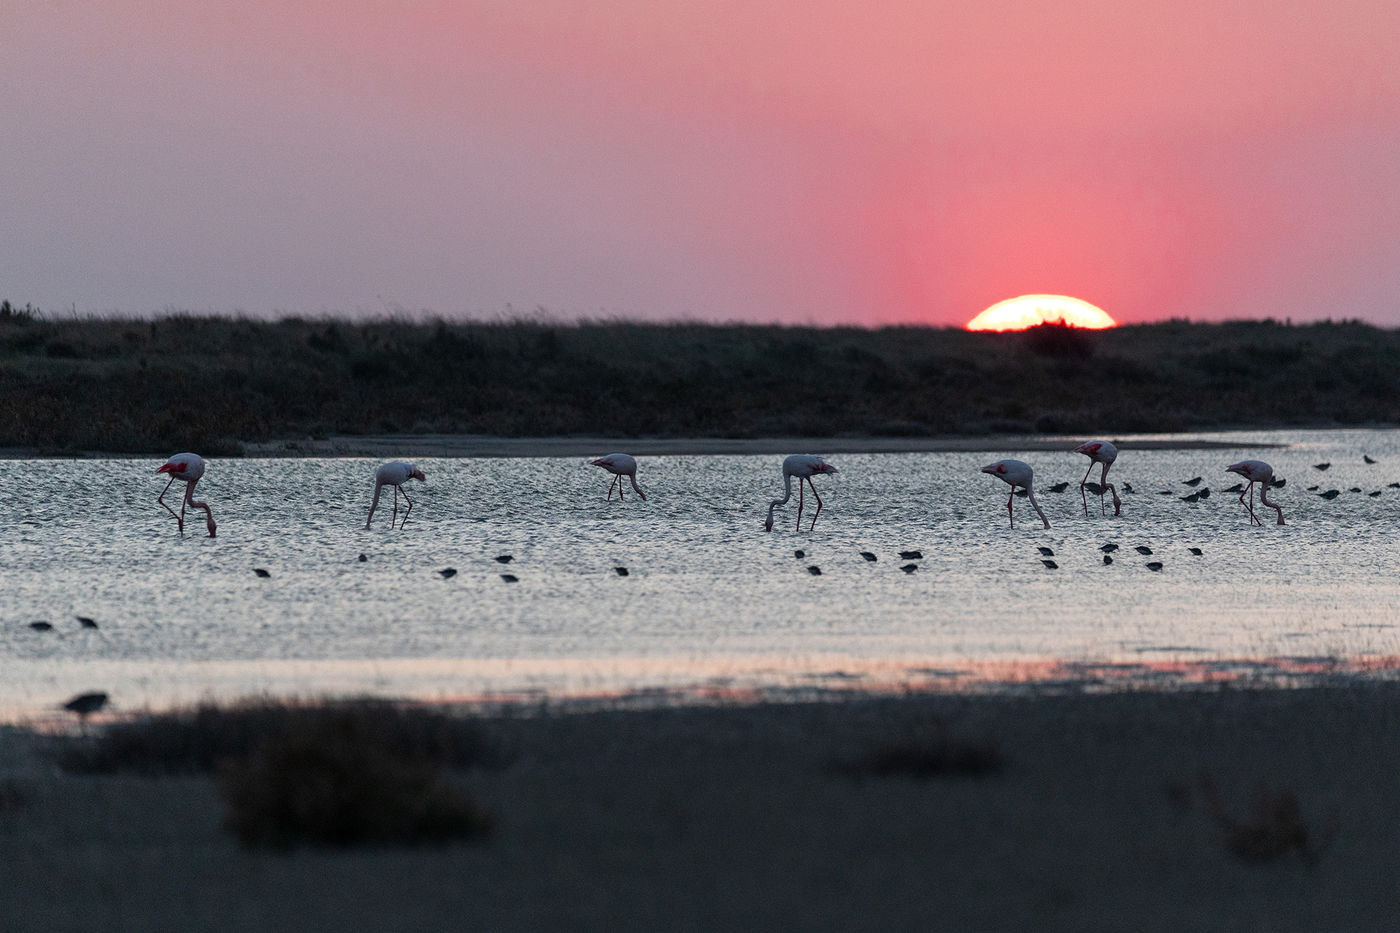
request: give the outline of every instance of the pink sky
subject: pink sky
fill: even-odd
[[[1122,3],[1108,0],[689,2],[460,2],[104,2],[0,3],[6,90],[0,97],[0,298],[83,312],[380,313],[387,309],[482,317],[543,307],[553,314],[863,324],[906,322],[961,324],[993,302],[1025,292],[1074,294],[1121,320],[1354,317],[1400,327],[1400,4],[1387,0]]]

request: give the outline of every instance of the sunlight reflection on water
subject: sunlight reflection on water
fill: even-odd
[[[0,612],[0,714],[7,718],[53,706],[80,689],[104,688],[129,706],[265,691],[280,693],[374,692],[440,697],[533,689],[555,695],[691,686],[735,676],[754,688],[804,683],[823,671],[854,670],[864,679],[916,682],[910,671],[1046,658],[1045,664],[1302,657],[1354,658],[1396,656],[1395,532],[1400,514],[1400,438],[1388,430],[1232,434],[1240,450],[1123,451],[1112,478],[1133,485],[1120,519],[1082,514],[1076,488],[1087,462],[1076,454],[1043,452],[841,455],[839,475],[817,479],[825,505],[815,533],[793,533],[796,499],[779,512],[774,534],[761,531],[767,500],[781,492],[778,456],[646,457],[638,475],[649,501],[603,502],[609,476],[578,458],[422,460],[430,480],[411,489],[416,506],[406,531],[362,528],[375,461],[351,459],[214,460],[200,488],[219,520],[219,539],[176,536],[173,520],[153,502],[160,488],[153,460],[0,461],[0,567],[6,596]],[[1289,483],[1276,493],[1290,523],[1250,528],[1223,466],[1245,456],[1267,459]],[[1019,499],[1015,531],[1006,528],[1005,486],[976,469],[1000,456],[1017,456],[1037,467],[1037,494],[1054,526],[1046,532]],[[1180,500],[1198,474],[1214,494],[1194,505]],[[1053,548],[1058,570],[1044,567],[1038,546]],[[1305,490],[1314,485],[1341,491],[1331,502]],[[1287,450],[1248,449],[1257,442],[1288,443]],[[1105,567],[1099,545],[1121,545]],[[100,629],[81,629],[75,615],[94,617]]]

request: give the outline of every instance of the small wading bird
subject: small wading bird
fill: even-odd
[[[1267,499],[1267,491],[1274,475],[1270,464],[1256,460],[1248,460],[1238,462],[1227,467],[1227,472],[1237,473],[1249,481],[1248,486],[1240,492],[1239,502],[1245,504],[1245,492],[1249,493],[1250,499],[1247,503],[1252,524],[1262,524],[1255,514],[1253,504],[1253,491],[1256,483],[1260,484],[1259,497],[1262,504],[1274,509],[1277,513],[1277,525],[1285,525],[1282,508]]]
[[[383,464],[375,472],[375,490],[366,523],[366,530],[370,528],[373,515],[378,504],[383,486],[390,485],[394,487],[394,501],[391,516],[391,530],[396,521],[398,496],[402,494],[407,504],[404,519],[399,525],[400,529],[405,525],[413,506],[412,501],[402,487],[409,479],[415,479],[421,482],[426,481],[426,474],[415,466],[406,462],[394,461]]]
[[[193,453],[182,453],[171,456],[167,462],[157,469],[157,473],[169,473],[170,480],[157,499],[158,503],[168,510],[177,520],[180,533],[183,534],[184,518],[187,507],[203,509],[206,513],[208,536],[212,538],[216,536],[216,526],[210,507],[206,502],[196,501],[193,497],[193,490],[205,471],[205,461],[199,456]],[[181,509],[178,515],[162,498],[176,480],[184,482],[186,486]]]
[[[808,531],[813,530],[823,504],[810,477],[825,473],[833,474],[839,472],[836,467],[827,463],[819,456],[803,454],[794,454],[785,458],[782,468],[786,494],[780,499],[773,499],[770,504],[765,525],[765,531],[771,531],[773,526],[773,512],[777,506],[786,504],[790,499],[792,477],[797,476],[799,489],[799,506],[796,529],[800,532],[800,523],[804,506],[803,480],[811,487],[817,502],[817,508]]]
[[[1014,528],[1013,501],[1017,487],[1024,488],[1032,506],[1042,519],[1045,528],[1050,528],[1050,524],[1037,502],[1032,489],[1033,471],[1029,465],[1019,460],[1007,459],[998,461],[983,467],[980,471],[997,477],[1012,486],[1007,505],[1011,527]]]
[[[1086,489],[1088,478],[1095,464],[1102,464],[1099,495],[1101,503],[1101,516],[1105,511],[1103,496],[1104,491],[1111,493],[1115,508],[1115,516],[1121,515],[1121,501],[1115,487],[1107,482],[1106,477],[1118,454],[1116,446],[1106,441],[1091,441],[1076,447],[1074,452],[1086,455],[1090,460],[1089,467],[1080,485],[1084,514],[1088,515]]]
[[[642,499],[646,500],[645,494],[638,485],[636,477],[637,463],[636,459],[629,455],[621,453],[614,453],[590,461],[591,465],[602,467],[614,475],[613,480],[609,488],[607,498],[610,502],[613,488],[616,487],[619,499],[623,499],[622,477],[627,476],[630,480],[632,487]]]

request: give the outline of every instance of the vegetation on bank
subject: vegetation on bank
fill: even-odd
[[[274,322],[175,315],[155,320],[55,318],[5,304],[0,307],[0,446],[37,448],[54,453],[97,450],[151,453],[188,448],[222,456],[238,452],[238,441],[335,434],[476,433],[510,436],[581,434],[727,437],[1019,433],[1115,433],[1296,425],[1400,423],[1400,332],[1349,321],[1290,326],[1274,321],[1197,324],[1177,321],[1094,332],[1050,326],[1012,335],[919,327],[843,328],[605,322],[567,325],[528,321],[473,323],[286,319]]]

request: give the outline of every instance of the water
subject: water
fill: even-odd
[[[611,476],[575,458],[420,460],[429,482],[410,487],[416,506],[405,531],[389,531],[387,510],[368,532],[363,526],[376,461],[349,459],[215,460],[198,488],[219,521],[219,538],[207,540],[197,513],[184,540],[156,503],[158,460],[0,461],[0,719],[34,718],[81,690],[104,689],[125,710],[263,692],[303,696],[353,692],[445,699],[540,693],[570,697],[662,689],[741,696],[778,688],[997,688],[1019,681],[1111,682],[1249,676],[1307,677],[1319,671],[1387,672],[1396,666],[1400,488],[1400,432],[1308,431],[1206,435],[1240,445],[1226,450],[1123,451],[1110,477],[1133,486],[1119,518],[1083,515],[1076,486],[1088,462],[1068,452],[841,455],[841,474],[816,478],[825,506],[814,533],[795,533],[796,491],[769,535],[761,529],[768,500],[781,492],[779,456],[644,457],[639,478],[650,500],[602,501]],[[1289,524],[1250,527],[1223,467],[1246,456],[1268,460],[1289,483],[1275,492]],[[1006,527],[1006,486],[977,468],[1005,455],[1031,462],[1049,531],[1018,498],[1016,529]],[[1214,494],[1196,505],[1179,501],[1199,474]],[[901,572],[903,550],[922,550],[915,573]],[[1036,547],[1051,547],[1060,569],[1047,570]],[[1121,545],[1107,567],[1098,548],[1109,541]],[[1327,502],[1303,487],[1342,490]],[[76,615],[97,619],[99,630],[82,629]],[[1065,494],[1046,490],[1055,481],[1071,481]]]

